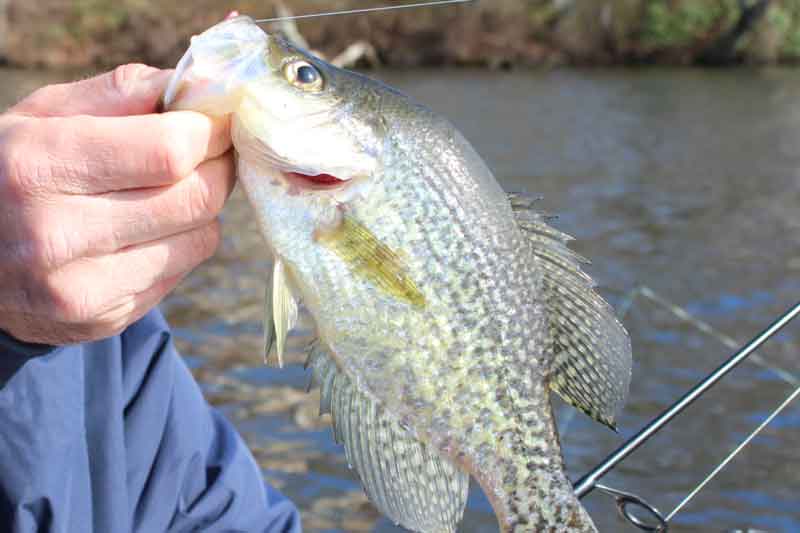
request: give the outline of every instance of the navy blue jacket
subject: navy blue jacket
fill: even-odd
[[[227,420],[208,405],[187,367],[177,353],[163,317],[155,310],[118,336],[86,344],[56,348],[22,344],[0,333],[0,531],[17,533],[40,532],[98,533],[135,532],[300,532],[298,512],[286,498],[264,483],[259,468],[242,440]]]

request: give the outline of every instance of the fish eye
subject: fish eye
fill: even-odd
[[[305,91],[312,92],[318,92],[322,89],[324,84],[322,74],[315,66],[308,62],[303,60],[297,60],[288,63],[283,67],[284,75],[289,83]]]
[[[312,83],[316,81],[318,77],[316,70],[309,66],[303,65],[297,69],[297,77],[298,81],[304,84]]]

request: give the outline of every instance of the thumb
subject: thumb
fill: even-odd
[[[128,64],[117,67],[112,71],[82,81],[52,85],[39,89],[16,105],[9,111],[40,116],[70,116],[74,115],[117,116],[148,114],[156,111],[160,97],[165,89],[172,71],[158,69],[141,64]]]

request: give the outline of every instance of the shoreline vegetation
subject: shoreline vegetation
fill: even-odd
[[[357,48],[345,63],[350,65],[404,67],[447,65],[485,66],[490,68],[574,65],[596,66],[654,64],[689,65],[787,64],[800,62],[800,0],[482,0],[472,4],[395,11],[344,17],[329,17],[297,22],[297,28],[311,48],[332,59],[355,43]],[[275,16],[282,8],[296,14],[396,4],[397,0],[230,0],[181,0],[173,2],[147,0],[0,0],[0,61],[19,68],[104,68],[127,62],[143,62],[162,67],[173,66],[187,46],[190,36],[216,23],[231,9],[257,17]]]

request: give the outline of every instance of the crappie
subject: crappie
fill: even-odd
[[[310,349],[309,363],[322,390],[322,410],[332,414],[335,431],[371,500],[394,521],[417,531],[454,531],[462,515],[470,473],[479,482],[491,502],[502,531],[596,531],[566,478],[550,402],[551,389],[594,418],[611,426],[628,393],[631,362],[629,337],[580,267],[581,258],[566,248],[567,236],[548,226],[526,198],[504,194],[480,156],[448,121],[392,89],[356,73],[338,69],[264,31],[246,16],[222,22],[196,37],[180,62],[164,97],[165,107],[232,116],[232,132],[238,159],[238,173],[275,261],[266,298],[265,349],[281,362],[286,336],[297,320],[300,301],[315,320],[318,340]]]

